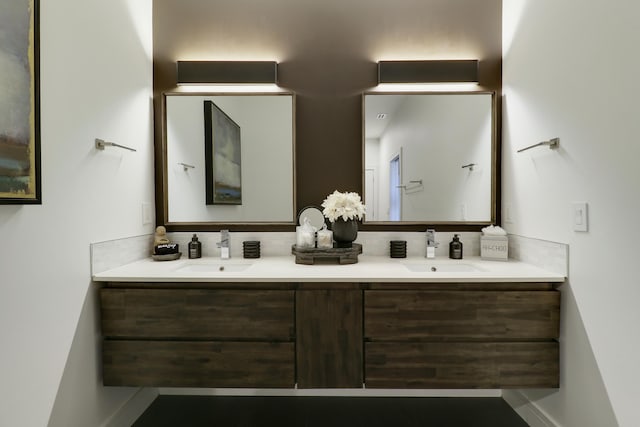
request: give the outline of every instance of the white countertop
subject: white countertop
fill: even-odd
[[[564,276],[518,261],[489,261],[474,257],[457,260],[443,258],[427,259],[423,257],[412,257],[401,259],[393,259],[388,257],[360,255],[358,263],[346,265],[331,264],[307,265],[296,264],[294,255],[250,259],[236,258],[226,260],[210,257],[195,259],[182,258],[174,261],[155,261],[151,258],[145,259],[92,275],[94,281],[103,282],[109,281],[130,282],[152,281],[157,282],[479,282],[564,282]],[[431,271],[431,267],[436,267],[436,272]],[[419,269],[426,271],[413,271]]]

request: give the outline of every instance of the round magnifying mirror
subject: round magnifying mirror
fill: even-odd
[[[321,229],[325,222],[325,218],[322,212],[322,210],[317,207],[313,206],[309,206],[300,210],[298,217],[298,224],[301,225],[304,223],[305,218],[308,218],[310,225],[314,227],[317,230]]]

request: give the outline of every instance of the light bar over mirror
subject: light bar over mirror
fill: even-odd
[[[478,83],[478,60],[418,60],[416,61],[378,61],[378,83],[382,84],[387,83]]]
[[[177,61],[177,85],[191,84],[277,84],[277,63],[274,61]]]

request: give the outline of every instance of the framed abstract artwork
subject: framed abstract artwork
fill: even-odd
[[[39,100],[39,7],[38,0],[3,0],[0,11],[0,204],[41,204],[40,167],[40,123]]]
[[[241,167],[241,149],[240,126],[212,101],[204,100],[205,146],[206,205],[242,205]]]

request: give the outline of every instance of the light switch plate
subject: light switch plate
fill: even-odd
[[[513,224],[513,211],[511,203],[507,203],[505,206],[504,213],[504,222],[509,224]]]
[[[584,232],[588,231],[588,202],[573,202],[573,227],[574,231]]]

